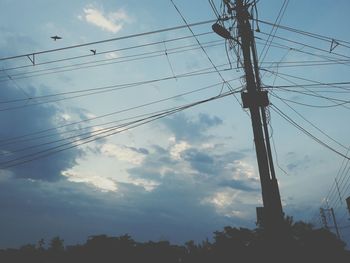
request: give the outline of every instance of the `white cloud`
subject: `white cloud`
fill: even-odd
[[[88,174],[85,173],[84,175],[75,172],[69,171],[71,172],[63,172],[63,176],[67,177],[68,181],[78,183],[85,183],[93,186],[97,188],[103,192],[116,192],[118,189],[116,182],[111,179],[104,177]]]
[[[231,163],[227,164],[227,165],[225,168],[229,170],[233,168],[231,167],[234,167],[233,179],[238,180],[245,180],[250,179],[253,181],[259,181],[259,178],[254,169],[250,164],[241,160],[236,160]]]
[[[116,52],[110,52],[112,53],[108,53],[104,56],[108,59],[115,59],[119,57],[119,54]]]
[[[175,144],[171,147],[170,152],[170,154],[172,158],[176,160],[180,160],[181,158],[181,153],[182,153],[191,147],[186,141],[182,141],[178,143],[177,144],[174,140]],[[171,142],[173,141],[171,140],[170,140]]]
[[[131,20],[127,13],[122,9],[120,9],[114,12],[104,13],[103,9],[99,9],[93,6],[90,5],[83,9],[84,14],[78,16],[79,19],[85,21],[98,27],[102,29],[103,30],[114,33],[118,33],[123,27],[125,22],[130,22]]]
[[[218,191],[214,193],[210,196],[202,200],[202,204],[209,204],[213,206],[218,214],[226,217],[240,219],[246,219],[251,218],[253,210],[247,209],[245,208],[249,205],[252,205],[252,208],[256,203],[255,196],[252,198],[251,194],[247,194],[239,190],[235,190],[227,188],[228,189],[223,189]]]
[[[144,160],[146,156],[146,154],[140,150],[121,145],[109,144],[104,144],[101,148],[101,153],[109,157],[115,158],[121,161],[125,161],[136,165],[140,165]]]
[[[128,182],[134,185],[143,187],[147,192],[151,192],[157,188],[160,184],[160,183],[151,180],[147,180],[138,178],[139,179],[133,179]]]
[[[235,200],[237,195],[238,195],[238,191],[233,190],[231,189],[227,189],[227,190],[214,193],[214,195],[204,200],[204,202],[210,203],[214,205],[216,208],[220,209],[224,209],[232,205],[232,202],[233,204]]]

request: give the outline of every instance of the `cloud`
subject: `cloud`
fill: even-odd
[[[217,214],[212,206],[199,203],[205,190],[194,191],[195,186],[190,182],[185,182],[178,178],[170,177],[164,185],[152,191],[146,191],[141,186],[125,183],[118,183],[118,192],[106,192],[96,191],[94,187],[89,187],[85,184],[74,183],[63,180],[53,183],[21,179],[4,181],[0,183],[0,206],[4,216],[0,218],[0,223],[3,229],[0,247],[18,246],[27,243],[32,243],[42,238],[48,239],[59,234],[64,239],[66,245],[82,242],[90,235],[106,233],[112,235],[119,235],[128,233],[138,240],[157,240],[162,236],[168,238],[172,242],[183,243],[191,239],[203,240],[207,237],[211,237],[212,232],[231,222]]]
[[[304,157],[299,157],[293,152],[289,152],[286,157],[287,161],[287,163],[286,165],[289,171],[294,173],[298,173],[302,171],[304,171],[308,168],[309,168],[311,160],[309,156],[307,155],[302,156]]]
[[[163,123],[171,133],[167,147],[153,146],[149,153],[141,164],[132,168],[127,171],[133,181],[140,178],[154,181],[159,183],[152,191],[152,195],[165,189],[169,192],[174,191],[180,191],[182,195],[186,195],[189,199],[193,198],[197,201],[197,205],[211,206],[215,210],[218,215],[229,217],[234,221],[242,219],[243,217],[247,218],[249,214],[244,207],[247,203],[253,207],[259,198],[259,182],[253,168],[244,160],[246,156],[244,153],[233,151],[227,151],[224,144],[215,144],[206,139],[204,143],[200,140],[189,141],[183,138],[192,138],[187,134],[195,131],[198,138],[207,138],[211,137],[207,133],[208,129],[221,124],[221,120],[203,114],[191,119],[183,113],[172,120],[168,120]],[[183,128],[181,131],[177,130],[174,121],[178,126]],[[238,197],[233,200],[233,196]],[[255,211],[254,207],[250,211]],[[192,192],[196,193],[194,197]]]
[[[259,193],[248,188],[248,185],[256,183],[251,179],[251,167],[244,161],[245,155],[237,151],[227,151],[224,144],[215,144],[210,140],[200,141],[177,140],[172,132],[168,132],[169,138],[166,145],[153,145],[146,148],[136,148],[125,145],[118,145],[105,142],[95,146],[107,156],[124,159],[130,166],[127,170],[129,181],[118,181],[118,174],[104,177],[97,174],[66,172],[64,178],[53,183],[41,180],[13,179],[0,181],[0,206],[4,215],[0,220],[4,230],[2,234],[5,241],[0,242],[0,246],[18,245],[38,240],[42,237],[46,239],[59,235],[69,244],[83,241],[90,235],[103,233],[113,235],[128,233],[138,240],[157,240],[161,237],[169,239],[171,242],[182,243],[191,239],[198,241],[211,237],[213,231],[218,230],[227,225],[252,226],[255,219],[255,208]],[[192,118],[184,115],[176,122],[180,125],[191,123],[196,125],[182,125],[189,130],[181,132],[184,135],[199,127],[214,127],[221,122],[212,117],[207,116]],[[209,129],[204,128],[196,133],[203,138],[209,138]],[[55,116],[57,111],[53,111],[49,116]],[[68,118],[75,118],[71,113]],[[65,119],[68,115],[62,114]],[[7,200],[11,200],[10,205]]]
[[[148,153],[148,150],[143,148],[139,148],[139,149],[133,147],[129,147],[124,145],[119,145],[107,143],[103,145],[102,145],[100,149],[100,151],[104,156],[115,158],[121,161],[124,161],[137,165],[142,163]]]
[[[114,192],[118,190],[118,189],[117,185],[115,181],[109,178],[107,178],[95,175],[91,175],[85,174],[83,175],[69,171],[64,171],[63,174],[66,177],[68,181],[78,183],[85,183],[95,187],[103,192],[110,192],[110,191]]]
[[[63,109],[59,104],[46,104],[30,105],[39,102],[32,97],[43,95],[50,93],[50,87],[45,85],[38,85],[28,81],[20,82],[9,81],[2,81],[0,85],[0,96],[3,101],[20,100],[12,103],[2,103],[0,107],[1,112],[0,117],[0,121],[2,125],[0,132],[0,168],[11,174],[14,178],[21,178],[50,181],[56,181],[63,178],[62,172],[76,165],[76,160],[86,153],[82,148],[74,148],[67,151],[62,151],[50,156],[45,157],[49,151],[50,148],[57,147],[65,142],[64,140],[67,135],[62,133],[71,129],[80,128],[76,125],[59,129],[54,129],[58,126],[86,118],[86,113],[78,108],[67,108]],[[22,41],[25,37],[21,36],[16,39],[12,34],[3,34],[6,36],[0,52],[1,57],[7,54],[7,50],[22,50],[27,44],[33,42]],[[37,160],[29,161],[38,157],[44,157]],[[7,67],[11,67],[11,63],[8,62]],[[89,128],[85,132],[90,133]]]
[[[50,148],[55,147],[63,143],[64,136],[55,127],[65,123],[67,116],[71,116],[58,107],[50,105],[37,105],[35,106],[25,107],[2,112],[0,116],[0,121],[2,124],[2,128],[0,132],[0,150],[2,153],[0,166],[12,172],[15,177],[22,178],[27,178],[54,181],[60,179],[61,175],[63,171],[72,167],[76,164],[76,159],[82,155],[83,151],[77,148],[67,151],[60,152],[47,158],[30,162],[26,162],[34,158],[44,156],[48,153]],[[37,95],[36,87],[28,85],[26,86],[22,85],[21,90],[15,88],[11,82],[3,82],[1,87],[0,96],[5,100],[10,100],[16,98],[25,98],[25,96],[33,97]],[[26,106],[29,101],[23,101],[9,106]],[[72,109],[72,115],[80,111],[76,109]],[[25,137],[20,137],[24,135],[34,133],[33,135]],[[37,134],[36,133],[44,130],[49,131]],[[20,138],[13,140],[15,136]],[[49,89],[48,87],[40,87],[42,88]],[[50,143],[56,141],[58,143]],[[23,94],[24,90],[26,95]]]
[[[98,8],[91,5],[89,5],[83,9],[84,14],[79,16],[79,19],[83,20],[90,24],[94,25],[102,29],[103,30],[114,33],[114,34],[119,32],[123,27],[125,22],[130,22],[131,20],[127,13],[122,9],[120,9],[114,12],[105,13],[103,10]]]
[[[172,132],[176,140],[198,141],[203,139],[208,138],[207,133],[210,128],[214,128],[224,123],[220,118],[216,116],[212,116],[202,113],[197,116],[197,118],[188,118],[184,113],[178,113],[174,117],[165,119],[162,124],[164,125],[168,131]]]

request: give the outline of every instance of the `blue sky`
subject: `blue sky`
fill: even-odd
[[[30,159],[36,153],[58,145],[73,135],[88,136],[111,123],[140,115],[187,104],[219,94],[222,88],[220,77],[215,73],[183,77],[183,74],[210,69],[211,65],[187,28],[139,37],[36,55],[36,66],[31,66],[28,57],[0,61],[1,124],[0,230],[2,234],[0,247],[16,246],[59,235],[69,244],[84,241],[88,235],[100,234],[117,235],[128,233],[138,240],[157,240],[166,239],[179,243],[192,239],[199,241],[211,236],[213,232],[227,225],[254,227],[256,207],[262,204],[250,119],[235,98],[231,96],[204,104],[142,126],[43,158],[11,167],[6,167],[7,161],[23,156]],[[108,1],[86,1],[2,0],[0,22],[0,58],[26,54],[183,25],[183,21],[170,1]],[[308,221],[314,217],[333,184],[344,158],[315,142],[270,110],[270,122],[276,150],[273,150],[284,210],[289,216]],[[341,45],[330,53],[320,51],[330,49],[330,43],[284,30],[279,28],[261,67],[279,73],[278,78],[271,72],[261,71],[263,84],[277,86],[312,83],[295,77],[326,83],[348,81],[349,49]],[[347,150],[338,143],[349,147],[349,109],[346,105],[326,108],[334,102],[310,95],[314,93],[300,89],[305,94],[273,88],[276,95],[298,103],[284,103],[276,97],[270,97],[271,102],[303,127],[341,153],[346,154]],[[281,23],[283,25],[348,41],[349,1],[307,1],[295,0],[289,2]],[[208,1],[175,0],[176,5],[189,23],[216,19]],[[210,57],[220,70],[229,68],[224,41],[214,34],[204,34],[198,37]],[[166,80],[80,97],[67,99],[70,95],[35,98],[48,95],[158,79]],[[282,0],[267,1],[261,0],[258,5],[259,20],[274,22],[282,5]],[[242,86],[243,69],[237,69],[234,54],[231,50],[232,69],[223,71],[223,77],[238,89]],[[333,191],[328,202],[334,207],[340,226],[347,226],[348,213]],[[321,95],[345,101],[349,99],[349,90],[324,86]],[[325,56],[345,61],[331,65],[282,67],[296,62],[325,60]],[[260,23],[261,33],[256,33],[258,53],[262,50],[271,27]],[[350,195],[346,179],[349,175],[344,173],[343,178],[338,175],[342,199]],[[211,23],[191,28],[197,34],[211,32]],[[278,36],[319,48],[318,50],[282,40]],[[177,97],[139,108],[134,107],[173,96]],[[53,63],[48,62],[77,56],[81,58]],[[348,229],[343,228],[342,235],[345,240],[350,238]],[[204,90],[181,96],[176,95],[208,87]],[[62,36],[61,40],[53,41],[52,35]],[[140,48],[124,49],[136,45],[146,45]],[[277,48],[276,44],[287,45],[285,49]],[[303,106],[299,103],[320,106],[316,107]],[[314,126],[302,119],[300,115],[312,122]],[[221,1],[213,0],[219,8]],[[12,138],[30,134],[30,137]],[[57,98],[61,101],[46,103]],[[160,42],[156,46],[146,44]],[[90,49],[97,50],[93,56]],[[168,40],[185,37],[175,41]],[[92,118],[90,122],[81,121]]]

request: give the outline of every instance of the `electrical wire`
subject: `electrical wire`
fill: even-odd
[[[29,72],[24,72],[16,73],[11,75],[12,79],[24,79],[41,76],[73,71],[90,68],[94,68],[102,66],[112,65],[116,64],[129,62],[165,56],[165,50],[161,50],[159,51],[145,52],[134,55],[129,55],[115,58],[111,58],[95,61],[84,62],[70,65],[59,66],[47,69],[33,70]],[[200,49],[194,45],[185,46],[174,48],[168,50],[167,54],[176,54],[195,50]],[[222,41],[211,41],[205,43],[207,47],[215,47],[223,45]],[[8,81],[6,77],[0,80],[0,82]]]
[[[350,157],[347,156],[341,152],[332,147],[315,136],[298,124],[291,118],[282,111],[277,107],[273,104],[272,103],[271,107],[276,113],[288,122],[293,126],[301,131],[310,138],[312,139],[319,144],[323,146],[342,157],[348,160],[350,160]]]
[[[308,91],[313,93],[311,94],[310,93],[297,90],[285,89],[282,90],[285,91],[293,93],[296,93],[304,95],[318,98],[328,100],[335,101],[347,104],[350,103],[350,100],[345,100],[332,97],[328,97],[320,95],[313,94],[316,91],[310,90],[312,91]]]
[[[11,144],[17,144],[18,142],[22,142],[30,140],[34,140],[43,138],[43,134],[53,131],[55,131],[54,136],[56,136],[59,129],[65,128],[88,122],[95,121],[95,120],[116,115],[122,113],[128,112],[133,110],[142,108],[181,97],[187,95],[201,91],[205,90],[224,84],[224,82],[217,83],[190,91],[165,98],[153,101],[139,105],[131,107],[105,114],[89,118],[82,119],[82,120],[69,123],[63,125],[57,126],[53,128],[41,130],[8,138],[0,141],[0,146],[2,147]],[[238,78],[228,80],[228,82],[232,82],[238,79]],[[94,127],[96,126],[91,126]]]
[[[289,0],[284,0],[283,4],[279,11],[278,15],[275,21],[274,25],[271,30],[269,34],[265,44],[260,54],[259,58],[260,64],[263,62],[266,57],[274,38],[275,38],[277,32],[278,26],[281,22],[285,12],[289,3]],[[265,50],[265,54],[264,52]]]
[[[161,113],[132,122],[132,125],[120,130],[117,128],[101,132],[101,133],[93,135],[89,135],[85,137],[53,147],[23,156],[3,162],[0,162],[1,169],[5,169],[13,167],[49,156],[63,151],[81,146],[91,142],[117,134],[146,124],[150,122],[154,121],[195,106],[212,101],[231,95],[241,91],[228,91],[228,92],[203,100],[182,106],[174,110],[166,111],[163,113]]]
[[[220,72],[217,67],[214,63],[205,49],[199,40],[195,35],[191,27],[192,25],[188,23],[184,16],[183,16],[181,12],[176,5],[173,0],[170,0],[170,1],[185,24],[186,26],[194,37],[198,44],[201,48],[203,52],[212,66],[215,70],[223,82],[225,82],[225,80],[224,78]],[[234,93],[233,95],[237,102],[242,106],[242,104],[235,95]],[[232,87],[228,84],[227,85],[228,89],[232,91]]]
[[[346,104],[350,103],[348,102],[350,101],[344,101],[343,99],[341,103],[336,103],[339,101],[334,99],[320,95],[319,93],[309,89],[305,87],[302,87],[306,90],[331,102],[335,104],[325,106],[323,105],[314,105],[303,103],[297,102],[290,100],[289,101],[300,105],[313,107],[318,108],[325,108],[336,107],[341,106],[347,109],[350,109]],[[327,83],[324,83],[304,78],[298,77],[292,75],[281,73],[277,73],[273,71],[267,70],[270,72],[281,78],[286,81],[295,85],[297,85],[298,84],[282,76],[292,77],[292,78],[304,80],[309,82],[314,83],[325,85],[331,87],[339,87],[335,85],[327,85]]]
[[[4,108],[0,108],[0,112],[14,110],[35,106],[63,101],[94,95],[109,92],[118,91],[130,88],[137,87],[148,84],[169,80],[196,76],[217,73],[217,71],[208,71],[198,70],[191,73],[180,74],[178,75],[166,77],[160,79],[156,79],[125,84],[119,84],[102,87],[68,92],[53,94],[45,95],[31,98],[32,100],[34,99],[46,97],[46,98],[50,97],[54,97],[63,95],[81,93],[86,93],[84,94],[76,95],[68,97],[59,98],[57,99],[44,101],[40,101],[36,103],[29,104],[27,103],[23,105],[15,106]],[[17,99],[15,100],[10,100],[11,103],[20,101],[24,100],[27,101],[27,99]],[[227,71],[225,69],[220,71]],[[9,104],[9,101],[5,102]],[[210,67],[206,69],[211,69]]]
[[[89,129],[96,130],[98,127],[106,125],[118,123],[127,120],[134,119],[135,117],[114,121],[109,122],[92,126],[82,128],[81,126],[77,129],[60,132],[56,132],[52,134],[36,136],[27,138],[27,135],[25,140],[21,138],[14,140],[9,140],[6,142],[0,144],[1,147],[12,144],[16,145],[20,143],[31,141],[35,141],[54,136],[61,135],[78,131],[83,130]],[[148,106],[175,99],[183,96],[200,92],[201,92],[221,85],[225,83],[217,83],[211,85],[176,95],[151,102],[145,105]],[[45,145],[50,144],[58,142],[55,140],[48,143],[31,145],[31,146],[10,151],[1,155],[8,155],[13,153],[39,147]],[[135,107],[130,107],[132,108],[122,110],[123,114],[124,113],[135,109]],[[148,114],[143,114],[137,116],[140,117],[150,115]],[[74,137],[78,137],[83,134],[77,134],[79,135],[74,135]],[[230,82],[235,80],[233,79],[228,81]],[[68,138],[64,138],[65,141]],[[57,140],[61,141],[62,139]],[[120,113],[121,111],[117,112]]]
[[[347,41],[332,37],[319,34],[309,32],[298,29],[293,28],[288,26],[281,25],[277,25],[273,23],[266,21],[258,19],[253,19],[256,21],[260,23],[272,26],[276,26],[281,29],[289,31],[300,34],[306,36],[329,42],[330,43],[334,40],[338,42],[340,45],[345,47],[350,48],[350,45],[346,45],[346,44],[350,44],[350,41]]]
[[[331,62],[335,62],[346,66],[350,66],[349,63],[345,62],[342,62],[342,60],[332,57],[323,55],[317,54],[299,49],[294,47],[292,47],[275,42],[273,42],[275,43],[270,45],[273,47],[284,49],[287,49],[296,52],[312,56],[320,58],[325,59]],[[256,42],[260,44],[257,40]],[[261,37],[260,39],[262,39]],[[302,43],[301,45],[303,45]]]
[[[312,122],[309,120],[302,114],[296,110],[291,106],[282,98],[277,95],[272,91],[272,94],[281,101],[289,108],[294,112],[301,118],[322,134],[335,143],[346,150],[350,149],[342,143],[335,139],[325,132],[320,128]]]
[[[24,54],[7,57],[0,58],[0,61],[16,59],[17,58],[23,58],[42,54],[49,53],[71,49],[88,46],[95,45],[103,43],[118,41],[128,39],[149,35],[155,34],[182,29],[187,27],[187,25],[179,25],[181,26],[177,26],[166,28],[160,29],[152,31],[145,32],[129,35],[113,38],[102,40],[91,42],[80,44],[63,47],[54,49],[47,50]],[[190,24],[189,26],[193,26],[192,27],[206,24],[215,22],[215,20],[208,20],[206,21],[202,21]]]
[[[62,59],[50,60],[38,63],[36,62],[34,67],[38,67],[43,65],[61,62],[79,59],[84,58],[94,57],[98,57],[102,55],[111,54],[118,52],[147,47],[157,45],[159,45],[165,42],[166,43],[193,38],[193,35],[188,35],[190,36],[186,36],[168,39],[160,41],[150,42],[143,44],[142,44],[115,49],[103,51],[100,51],[95,54],[91,54],[75,56],[63,58]],[[13,67],[11,67],[3,69],[4,70],[16,70],[24,68],[31,68],[34,66],[31,64],[29,65],[25,65]],[[203,32],[205,33],[200,33],[196,35],[197,37],[202,36],[213,34],[213,32]]]
[[[329,54],[329,50],[327,50],[317,47],[307,44],[299,42],[299,41],[292,40],[284,37],[278,36],[275,35],[274,37],[281,40],[286,41],[291,43],[300,45],[304,47],[305,47],[319,51],[324,52],[328,54]],[[333,52],[330,54],[334,55],[348,59],[350,58],[350,57],[343,54],[335,53],[337,52]],[[259,33],[263,35],[270,35],[264,32],[260,31]]]

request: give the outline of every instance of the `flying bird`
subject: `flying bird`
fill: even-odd
[[[92,50],[94,49],[89,50],[94,54],[92,55],[96,55],[96,49]]]
[[[51,37],[54,41],[55,41],[59,39],[61,39],[63,38],[56,35]]]

